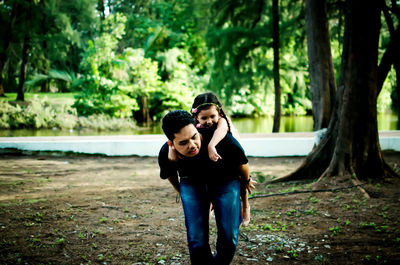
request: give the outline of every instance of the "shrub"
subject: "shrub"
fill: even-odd
[[[30,129],[50,129],[54,128],[65,129],[85,129],[108,130],[131,129],[136,128],[136,124],[130,119],[113,118],[104,114],[96,114],[85,117],[78,117],[76,109],[73,108],[67,105],[55,105],[48,102],[46,98],[42,99],[39,99],[35,96],[32,101],[24,103],[24,105],[12,105],[5,101],[0,101],[0,129],[21,129],[25,128]]]

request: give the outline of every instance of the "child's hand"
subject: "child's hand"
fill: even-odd
[[[257,182],[250,177],[251,178],[247,181],[249,182],[245,181],[244,184],[245,188],[250,195],[253,192],[251,191],[255,189],[255,188],[254,184],[257,183]]]
[[[215,146],[208,146],[208,152],[210,160],[213,160],[211,161],[216,162],[218,159],[222,159],[222,157],[218,154],[216,149]]]
[[[171,148],[171,146],[169,146],[168,151],[168,160],[175,162],[177,162],[179,160],[179,156],[176,151],[175,149]]]

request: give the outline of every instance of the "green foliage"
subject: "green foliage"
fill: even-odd
[[[25,82],[25,91],[31,91],[34,87],[41,86],[43,83],[52,81],[59,82],[64,82],[69,85],[70,84],[72,84],[75,80],[76,79],[73,73],[69,73],[65,71],[53,69],[50,69],[48,73],[49,74],[37,74],[30,79],[29,81]]]
[[[54,128],[52,127],[70,129],[75,127],[76,123],[76,112],[71,108],[64,105],[58,106],[52,105],[47,103],[46,99],[40,100],[35,96],[34,99],[29,103],[22,105],[23,106],[17,105],[13,106],[5,101],[0,101],[0,128],[5,129],[30,128],[36,129],[45,128]]]
[[[0,99],[0,129],[20,129],[24,128],[31,129],[51,129],[55,128],[64,129],[83,129],[88,128],[100,130],[112,130],[136,128],[135,124],[132,120],[124,119],[111,118],[107,115],[102,114],[85,117],[78,117],[75,109],[65,104],[51,104],[47,98],[39,99],[36,95],[32,100],[22,105],[12,105],[6,101]]]
[[[69,87],[65,87],[65,78],[61,76],[56,77],[53,69],[57,69],[58,72],[70,73],[69,77],[79,73],[78,68],[84,46],[90,36],[97,31],[98,19],[95,13],[95,8],[96,0],[73,0],[69,1],[49,0],[44,1],[7,1],[9,5],[9,10],[15,9],[17,16],[23,17],[15,21],[10,21],[12,33],[9,36],[13,36],[10,49],[14,53],[9,55],[10,68],[9,75],[18,75],[18,62],[12,59],[16,54],[20,55],[21,43],[25,33],[29,33],[30,47],[29,65],[27,75],[27,80],[34,79],[26,87],[27,91],[35,91],[37,87],[45,83],[50,85],[54,91],[68,91]],[[28,20],[28,27],[24,26],[25,16]],[[21,3],[30,2],[29,6]],[[12,70],[17,71],[14,74]]]
[[[274,107],[271,1],[180,0],[176,1],[133,1],[129,0],[107,1],[108,12],[102,22],[96,10],[98,0],[79,0],[61,1],[57,0],[35,1],[9,0],[0,4],[0,42],[0,57],[4,58],[2,73],[6,92],[15,90],[18,85],[20,58],[24,37],[28,32],[30,44],[26,91],[79,91],[74,106],[78,115],[88,117],[94,115],[128,119],[133,117],[138,120],[147,113],[152,120],[158,120],[170,109],[189,109],[194,96],[206,90],[215,91],[225,104],[225,109],[235,117],[273,115]],[[311,112],[309,85],[305,24],[305,6],[303,1],[280,1],[280,83],[282,91],[282,115],[303,115]],[[344,13],[340,5],[332,4],[328,9],[332,53],[336,76],[339,75],[343,37]],[[392,108],[398,109],[394,100],[396,76],[392,70],[378,98],[377,112],[386,112]],[[383,21],[379,51],[380,59],[390,40],[389,28]],[[13,10],[17,12],[16,17],[12,18]]]
[[[116,54],[118,42],[124,33],[126,18],[120,14],[115,15],[111,15],[105,20],[104,25],[105,32],[93,42],[89,40],[89,44],[81,64],[82,70],[88,74],[81,77],[74,85],[75,89],[81,91],[76,97],[76,101],[73,106],[77,109],[79,115],[86,116],[97,114],[106,114],[112,117],[128,118],[132,116],[132,111],[138,108],[136,100],[130,97],[125,89],[119,89],[124,77],[118,79],[114,74],[114,70],[119,68],[120,61]]]
[[[248,3],[214,1],[215,12],[217,19],[214,27],[210,27],[208,34],[208,45],[213,48],[215,58],[210,83],[210,87],[222,97],[231,110],[234,116],[247,116],[272,115],[274,111],[273,83],[272,72],[273,63],[271,23],[270,15],[271,9],[270,4],[264,1],[255,1]],[[299,3],[294,3],[282,1],[281,15],[280,82],[282,93],[282,100],[283,114],[290,115],[304,115],[311,107],[310,95],[307,91],[308,80],[307,63],[307,55],[304,48],[305,40],[304,28],[299,29],[298,24],[304,24],[304,10]]]
[[[158,73],[159,69],[157,62],[149,58],[145,58],[145,50],[128,48],[118,55],[117,44],[124,34],[124,25],[126,18],[120,14],[108,16],[105,21],[107,32],[94,41],[89,43],[89,47],[82,63],[82,69],[91,74],[80,78],[76,85],[81,92],[77,97],[74,105],[77,109],[79,115],[85,116],[103,113],[113,117],[120,117],[125,118],[133,116],[135,111],[142,109],[149,111],[151,116],[156,119],[162,116],[165,110],[177,108],[187,108],[194,95],[193,91],[200,82],[189,66],[191,58],[187,52],[176,48],[157,54],[163,71],[168,77],[163,83]]]

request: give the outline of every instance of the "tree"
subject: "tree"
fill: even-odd
[[[24,101],[24,88],[26,77],[28,61],[29,51],[31,47],[31,30],[32,32],[31,24],[33,24],[31,18],[31,14],[34,4],[30,2],[32,1],[28,1],[23,4],[23,22],[20,29],[23,34],[22,49],[21,57],[22,59],[20,67],[20,72],[19,81],[16,100],[20,101]]]
[[[384,160],[380,149],[377,125],[377,69],[380,22],[381,2],[372,0],[366,1],[352,0],[347,2],[344,40],[338,93],[336,95],[334,110],[327,132],[320,143],[306,158],[303,164],[293,173],[275,180],[278,181],[319,177],[319,181],[334,176],[350,176],[353,182],[359,179],[365,179],[369,178],[380,179],[395,173]]]
[[[55,81],[50,77],[50,72],[67,72],[73,75],[79,72],[79,64],[88,39],[93,38],[97,30],[99,18],[95,16],[95,9],[97,0],[77,0],[65,1],[53,0],[33,1],[9,0],[0,5],[0,24],[5,26],[0,28],[0,76],[0,87],[10,92],[16,87],[19,91],[19,98],[22,98],[23,88],[42,87],[41,92],[49,90],[51,82],[58,82],[58,91],[66,91],[66,82]],[[23,52],[27,54],[25,58],[25,66],[19,67],[23,58]],[[24,78],[28,82],[33,81],[30,86],[24,86]],[[21,82],[16,82],[18,75]]]
[[[304,9],[299,1],[278,1],[274,2],[262,0],[254,1],[229,1],[215,0],[211,8],[210,26],[206,38],[211,51],[212,67],[209,87],[219,95],[231,109],[236,116],[276,114],[275,131],[279,128],[279,112],[284,105],[283,114],[305,114],[305,109],[311,109],[311,102],[306,92],[306,74],[305,70],[306,60],[303,44],[304,22]],[[273,3],[276,21],[275,26],[271,15]],[[279,37],[273,35],[273,28],[278,29]],[[277,88],[277,94],[281,90],[281,95],[275,95],[274,89]],[[279,77],[274,78],[274,72],[278,73],[279,68]],[[276,111],[274,111],[274,97],[276,101]]]
[[[323,128],[327,128],[330,120],[334,104],[334,100],[336,89],[336,84],[334,70],[331,53],[329,30],[327,15],[327,8],[325,0],[306,0],[306,23],[307,39],[310,82],[310,89],[312,97],[312,107],[314,123],[314,130],[316,131]]]
[[[2,36],[0,44],[1,44],[0,49],[0,96],[5,96],[4,91],[3,76],[3,72],[7,59],[8,51],[11,44],[12,36],[12,29],[17,16],[17,11],[18,5],[13,1],[10,7],[5,4],[1,5],[0,8],[1,13],[0,16],[0,21],[2,25],[7,25],[2,27]]]
[[[104,0],[98,0],[98,2],[97,9],[100,15],[101,20],[104,21],[105,17],[105,5]]]
[[[397,126],[400,130],[400,52],[398,48],[400,44],[400,25],[398,24],[396,29],[391,14],[392,12],[399,22],[400,20],[400,9],[397,4],[396,1],[392,1],[391,8],[387,6],[384,1],[383,11],[390,35],[390,39],[389,43],[381,60],[378,70],[378,94],[382,88],[384,82],[393,64],[396,75],[396,87],[393,94],[393,107],[396,109],[398,117],[398,124]]]
[[[279,48],[280,44],[279,37],[280,39],[279,28],[279,0],[273,0],[272,8],[273,26],[273,52],[274,56],[273,63],[273,76],[274,80],[275,102],[274,120],[273,125],[273,132],[279,132],[281,113],[281,95],[280,78],[279,67],[280,69],[279,58]]]

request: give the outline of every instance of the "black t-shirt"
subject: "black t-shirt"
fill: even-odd
[[[239,177],[238,166],[248,163],[248,160],[243,149],[236,139],[228,132],[226,136],[216,147],[218,153],[222,158],[215,162],[211,161],[208,156],[208,151],[207,146],[213,135],[215,128],[207,129],[197,129],[202,135],[203,138],[201,148],[199,154],[193,157],[184,157],[177,162],[168,161],[168,146],[166,142],[162,147],[159,154],[158,160],[160,168],[160,176],[163,180],[169,177],[177,177],[179,172],[179,178],[197,182],[211,182],[231,180]]]

